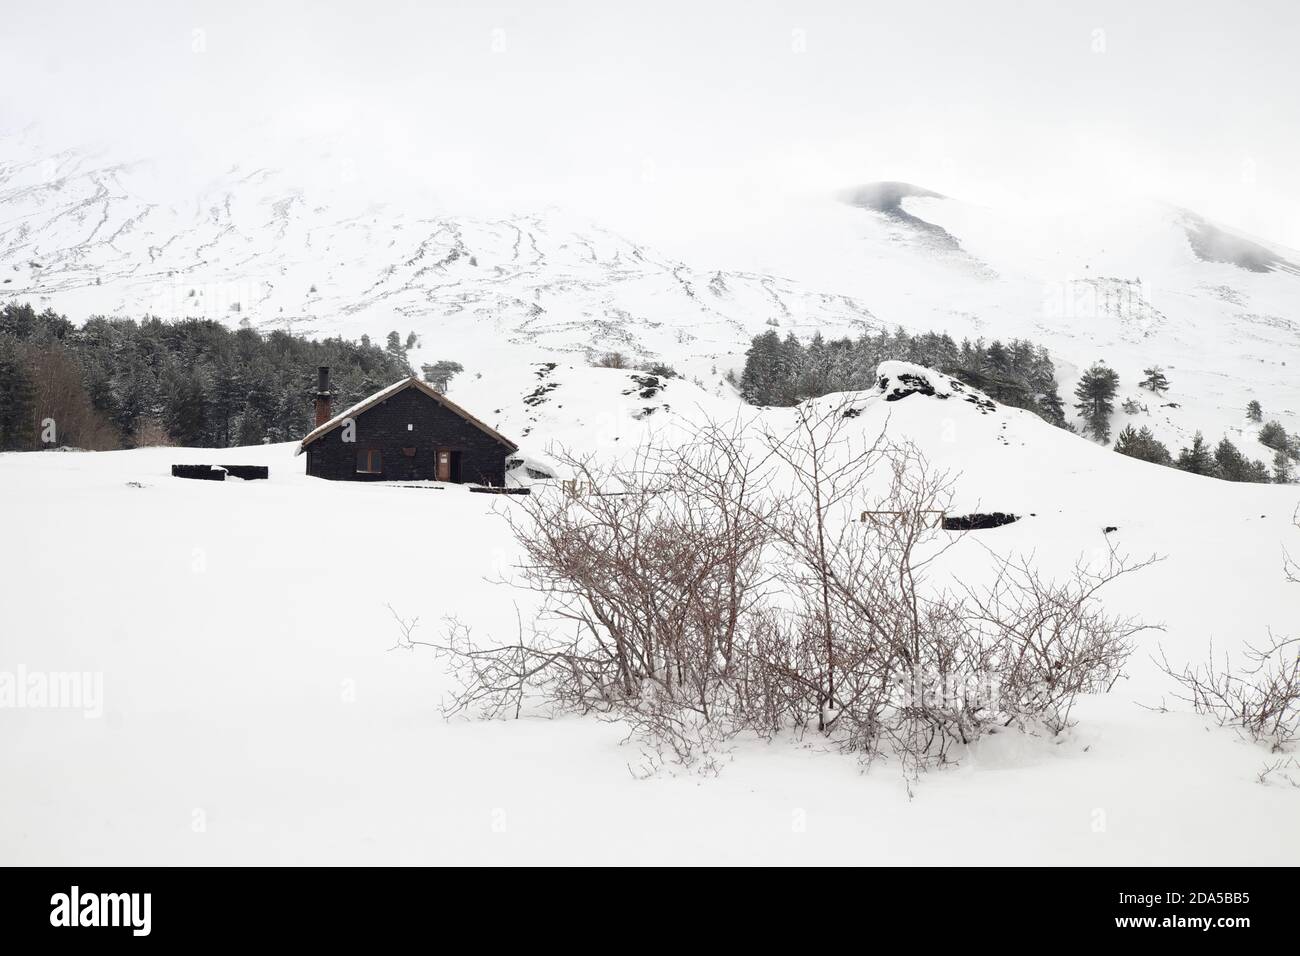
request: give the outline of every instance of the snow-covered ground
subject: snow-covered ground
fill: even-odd
[[[873,863],[1286,864],[1300,856],[1300,789],[1255,781],[1269,754],[1185,710],[1148,656],[1162,643],[1174,663],[1202,658],[1211,640],[1222,651],[1295,627],[1296,588],[1282,579],[1283,548],[1300,551],[1295,487],[1230,484],[1132,461],[1047,425],[1028,413],[915,394],[894,402],[867,391],[829,399],[861,410],[853,425],[915,442],[938,465],[959,473],[956,506],[1032,514],[1013,525],[966,535],[948,556],[954,574],[977,576],[987,563],[986,550],[1033,553],[1047,570],[1117,547],[1136,558],[1158,553],[1164,560],[1109,589],[1107,607],[1165,627],[1145,634],[1115,692],[1080,704],[1077,728],[1059,740],[1005,733],[981,742],[955,769],[924,774],[913,798],[888,760],[864,771],[811,734],[800,740],[736,741],[717,777],[666,771],[639,780],[640,753],[619,726],[585,718],[444,722],[437,707],[449,680],[428,653],[393,649],[400,635],[386,604],[432,637],[442,618],[455,615],[482,635],[512,636],[533,599],[494,580],[508,573],[517,548],[499,514],[518,502],[451,486],[412,488],[308,480],[291,444],[225,450],[169,449],[0,455],[5,544],[0,553],[5,611],[0,637],[0,672],[103,674],[102,717],[70,709],[0,709],[0,863]],[[742,410],[733,398],[676,379],[650,401],[628,393],[629,373],[564,364],[505,391],[469,377],[457,399],[540,458],[552,441],[595,452],[634,444],[649,432]],[[172,462],[270,465],[270,481],[203,482],[170,478]],[[540,404],[522,400],[547,380],[557,383]],[[768,424],[778,428],[790,410],[770,410]]]

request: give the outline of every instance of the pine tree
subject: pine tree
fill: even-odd
[[[139,354],[133,354],[112,379],[113,408],[112,421],[128,442],[133,444],[142,423],[157,414],[157,385],[151,369]]]
[[[448,390],[451,378],[464,371],[463,366],[457,362],[445,360],[441,360],[435,363],[422,365],[423,379],[434,386],[437,391],[444,393]]]
[[[82,362],[85,390],[94,408],[110,418],[115,418],[116,407],[114,401],[112,378],[107,364],[92,353],[87,359]]]
[[[1145,460],[1140,451],[1140,444],[1137,431],[1130,425],[1126,425],[1118,434],[1114,449],[1117,452],[1126,456]]]
[[[1231,441],[1225,436],[1216,447],[1214,458],[1219,477],[1229,481],[1247,481],[1248,464],[1245,458]]]
[[[1259,483],[1267,483],[1271,481],[1272,477],[1268,468],[1263,461],[1257,460],[1252,460],[1247,462],[1245,474],[1243,481]]]
[[[1040,407],[1040,414],[1049,422],[1060,427],[1066,427],[1064,403],[1054,383],[1051,387],[1041,394],[1038,403]]]
[[[1277,450],[1286,450],[1288,446],[1290,437],[1284,427],[1276,421],[1270,421],[1261,428],[1258,435],[1258,440],[1267,447]]]
[[[1260,404],[1257,400],[1251,400],[1247,406],[1247,416],[1250,421],[1257,423],[1262,422],[1262,408]]]
[[[778,394],[778,403],[787,406],[792,406],[811,396],[800,394],[798,386],[805,367],[803,347],[793,333],[788,333],[786,338],[781,344],[779,353],[778,372],[779,389]]]
[[[1139,382],[1139,386],[1147,389],[1158,395],[1168,390],[1170,384],[1159,365],[1144,369],[1144,378]]]
[[[1216,465],[1213,457],[1200,431],[1194,434],[1192,446],[1181,448],[1176,464],[1179,469],[1196,475],[1211,476],[1216,475]]]
[[[214,372],[211,390],[211,416],[215,441],[218,446],[227,447],[233,443],[232,425],[237,416],[240,403],[245,391],[243,380],[238,367],[227,354],[218,364]]]
[[[1075,396],[1078,400],[1075,407],[1085,422],[1085,431],[1104,444],[1110,440],[1110,417],[1113,411],[1113,400],[1118,387],[1119,375],[1099,361],[1083,373],[1075,390]]]
[[[174,375],[169,387],[164,415],[164,423],[170,436],[182,445],[198,447],[207,446],[210,440],[209,405],[206,383],[200,369],[192,368]]]
[[[1009,354],[1005,346],[999,340],[995,340],[989,345],[987,353],[988,366],[995,374],[1004,375],[1009,373],[1011,367]]]
[[[741,378],[741,395],[749,403],[755,405],[773,405],[777,400],[781,345],[780,339],[775,331],[770,330],[752,339]]]
[[[247,367],[247,376],[248,386],[243,406],[243,420],[241,424],[241,444],[245,444],[245,438],[249,437],[249,429],[258,426],[254,430],[259,431],[258,443],[267,435],[270,423],[274,422],[277,410],[274,376],[274,371],[269,362],[264,359],[258,359]],[[341,373],[335,375],[335,381],[343,380],[345,376]]]
[[[262,421],[256,412],[251,409],[247,409],[240,418],[236,441],[238,446],[248,446],[261,444],[265,438],[266,430]]]
[[[1291,483],[1293,480],[1291,463],[1291,459],[1283,450],[1279,449],[1275,453],[1273,460],[1273,481],[1277,483]]]
[[[34,412],[35,388],[24,358],[13,339],[0,334],[0,449],[23,449],[32,447],[34,440]]]
[[[814,335],[807,348],[803,364],[803,370],[798,386],[798,392],[806,396],[819,396],[836,389],[827,388],[828,348],[819,330]]]
[[[1116,451],[1127,456],[1152,463],[1167,466],[1172,465],[1172,458],[1166,446],[1157,439],[1148,427],[1143,427],[1137,431],[1129,424],[1120,432],[1115,447]]]

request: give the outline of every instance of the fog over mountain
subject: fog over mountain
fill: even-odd
[[[0,90],[0,127],[40,123],[53,146],[108,144],[127,158],[158,157],[171,177],[201,178],[237,162],[250,167],[301,165],[327,180],[435,190],[453,213],[498,204],[557,202],[608,215],[621,208],[667,231],[701,203],[766,216],[774,202],[873,181],[900,180],[977,202],[1055,194],[1070,202],[1102,194],[1140,194],[1180,204],[1260,238],[1300,248],[1297,132],[1286,118],[1299,106],[1289,55],[1296,38],[1293,9],[1281,0],[1253,4],[1251,17],[1227,17],[1211,5],[1095,3],[1082,10],[1031,9],[1013,2],[872,10],[848,2],[669,4],[629,12],[582,0],[551,8],[496,3],[382,4],[358,18],[353,4],[132,2],[130,17],[66,0],[8,10],[0,50],[13,81]],[[333,155],[317,151],[323,136]]]

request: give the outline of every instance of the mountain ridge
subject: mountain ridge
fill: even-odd
[[[1300,431],[1300,392],[1286,362],[1300,362],[1300,281],[1283,253],[1258,244],[1244,246],[1247,266],[1201,256],[1186,231],[1195,214],[1153,203],[1038,216],[976,206],[920,186],[889,181],[856,188],[854,205],[828,195],[826,205],[791,206],[752,239],[766,250],[763,264],[669,254],[608,226],[555,209],[495,217],[459,217],[374,194],[348,208],[327,185],[305,185],[280,170],[256,164],[230,168],[199,193],[163,201],[165,170],[148,162],[66,150],[15,156],[0,171],[0,298],[54,308],[80,322],[90,315],[199,317],[311,335],[417,333],[413,362],[454,358],[475,374],[515,378],[535,361],[620,351],[639,362],[664,361],[718,389],[727,370],[738,371],[751,338],[765,331],[832,338],[902,327],[912,332],[944,331],[956,338],[1028,338],[1050,349],[1066,402],[1081,371],[1100,358],[1121,372],[1121,395],[1146,411],[1115,414],[1115,428],[1146,423],[1175,449],[1197,431],[1249,440],[1245,403],[1256,398],[1291,431]],[[1165,366],[1175,386],[1163,402],[1136,389],[1142,368]]]

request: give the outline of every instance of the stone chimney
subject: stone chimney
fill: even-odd
[[[333,417],[332,412],[331,394],[329,388],[329,366],[318,367],[318,387],[314,402],[315,412],[315,426],[319,427],[327,422]]]

